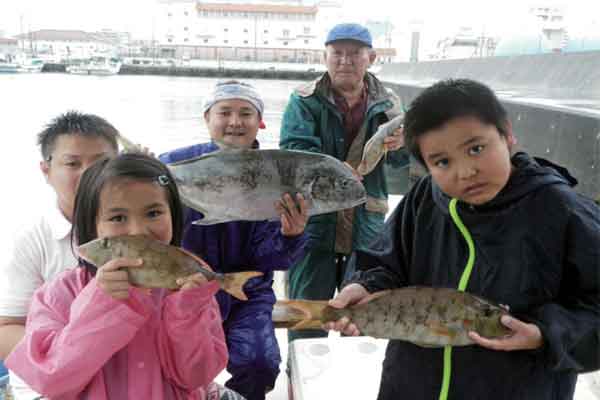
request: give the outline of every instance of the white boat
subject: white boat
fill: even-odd
[[[18,64],[17,72],[24,73],[37,73],[41,72],[45,64],[43,60],[38,58],[28,58],[19,63]]]
[[[121,67],[121,63],[118,59],[103,57],[93,57],[88,61],[79,65],[74,65],[67,67],[67,72],[71,74],[84,75],[91,75],[104,76],[115,75],[119,73]]]
[[[13,59],[9,56],[5,56],[4,54],[0,54],[0,73],[16,73],[18,69],[18,64],[12,60]]]

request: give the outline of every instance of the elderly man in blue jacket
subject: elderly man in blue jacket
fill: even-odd
[[[302,258],[305,241],[304,230],[307,220],[307,208],[301,194],[294,199],[287,193],[276,207],[281,215],[281,222],[263,221],[257,222],[237,221],[205,226],[195,225],[191,222],[202,218],[202,213],[189,209],[186,216],[183,241],[183,247],[202,257],[218,272],[226,273],[253,270],[260,270],[264,275],[250,280],[243,288],[249,300],[241,301],[222,291],[218,292],[217,297],[221,310],[230,358],[227,368],[232,377],[225,385],[251,400],[263,400],[267,392],[273,388],[278,375],[281,358],[272,320],[272,311],[275,300],[275,295],[272,287],[274,270],[285,270]],[[204,117],[213,141],[175,150],[159,157],[163,162],[171,163],[191,158],[218,150],[222,147],[258,148],[256,138],[259,128],[264,127],[262,120],[264,106],[261,97],[252,86],[236,81],[228,81],[217,85],[213,93],[209,95],[204,107]]]

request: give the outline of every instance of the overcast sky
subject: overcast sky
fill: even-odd
[[[408,1],[386,0],[344,0],[344,11],[349,19],[354,19],[362,23],[365,19],[382,20],[387,19],[401,29],[417,21],[425,31],[434,32],[452,31],[462,26],[471,26],[474,30],[494,34],[501,34],[519,29],[518,24],[523,18],[532,4],[561,5],[565,11],[567,24],[570,32],[593,29],[600,30],[600,0],[549,0],[545,1],[525,0],[426,0]],[[134,36],[150,38],[155,24],[156,0],[0,0],[0,31],[9,36],[25,31],[43,29],[79,29],[87,31],[93,31],[105,28],[132,32]]]

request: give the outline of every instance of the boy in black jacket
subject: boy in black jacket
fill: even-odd
[[[469,258],[475,261],[465,290],[508,306],[513,317],[503,316],[502,321],[513,333],[505,338],[491,340],[469,333],[476,345],[449,349],[420,347],[404,341],[390,341],[387,349],[378,399],[511,399],[572,399],[578,373],[599,369],[598,336],[600,329],[600,208],[591,200],[572,191],[577,181],[563,168],[520,152],[511,156],[515,141],[505,110],[490,88],[472,80],[446,80],[429,87],[413,101],[405,117],[404,132],[406,145],[429,173],[418,182],[403,199],[389,220],[385,230],[369,251],[358,253],[358,262],[362,269],[330,304],[338,308],[359,302],[372,292],[413,285],[456,288]],[[344,318],[325,327],[351,335],[359,335],[356,325]],[[468,232],[463,235],[458,228],[461,220]],[[443,380],[445,367],[450,378]],[[471,251],[466,240],[473,240]]]

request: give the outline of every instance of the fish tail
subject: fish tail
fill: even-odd
[[[329,306],[327,301],[295,300],[278,300],[275,305],[273,315],[273,320],[276,328],[287,328],[292,330],[305,329],[321,329],[324,321],[324,317],[332,307]]]
[[[248,299],[243,291],[243,287],[250,278],[263,275],[263,272],[253,271],[243,271],[245,272],[229,273],[223,274],[223,278],[221,284],[221,288],[228,293],[240,300],[246,301]]]

